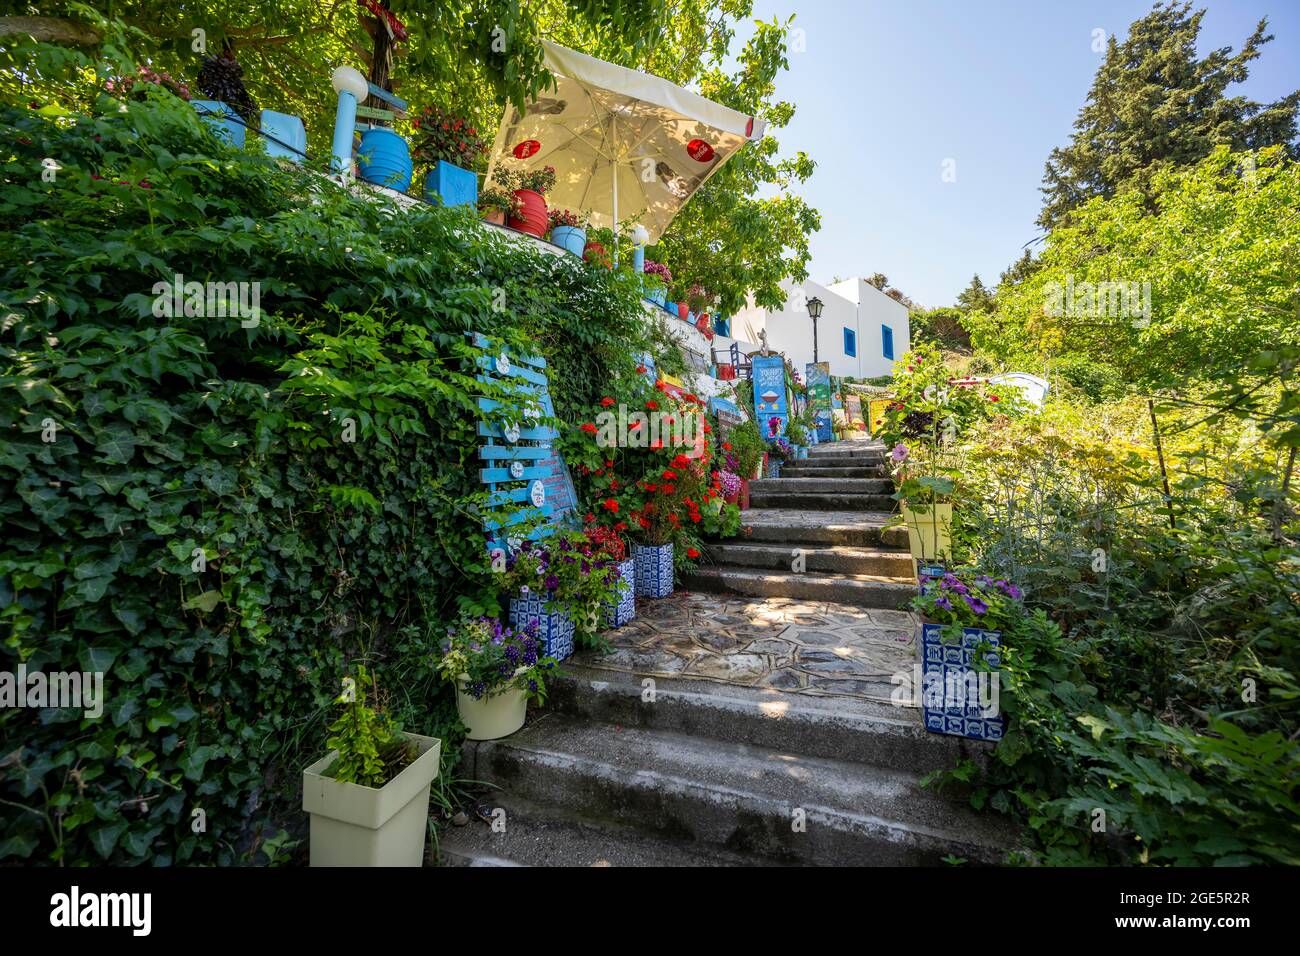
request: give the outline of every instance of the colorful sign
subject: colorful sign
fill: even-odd
[[[760,431],[765,438],[771,438],[783,434],[789,417],[787,400],[784,359],[779,355],[755,355],[752,359],[752,373],[756,418]],[[776,427],[772,427],[774,418]]]
[[[513,154],[516,158],[523,159],[530,157],[540,151],[541,145],[539,141],[535,140],[526,140],[517,144],[513,149]]]
[[[696,138],[690,141],[687,145],[687,151],[689,156],[694,160],[701,163],[707,163],[714,159],[715,152],[713,147],[701,139]]]
[[[830,367],[829,363],[808,363],[806,367],[806,375],[808,402],[809,407],[813,412],[817,441],[833,441]]]
[[[868,410],[867,423],[870,434],[877,435],[881,426],[876,423],[883,420],[885,412],[893,401],[893,398],[871,399],[868,404]]]
[[[715,396],[709,399],[709,408],[717,417],[719,434],[718,441],[725,440],[732,428],[744,422],[744,414],[736,404],[727,399]]]

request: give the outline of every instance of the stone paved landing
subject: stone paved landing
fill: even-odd
[[[751,598],[680,591],[664,599],[638,601],[638,617],[626,626],[605,633],[615,650],[608,654],[582,652],[573,659],[574,665],[643,675],[695,679],[802,694],[888,701],[892,690],[891,675],[911,672],[914,660],[914,618],[907,612],[777,598]]]

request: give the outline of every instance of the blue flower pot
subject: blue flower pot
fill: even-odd
[[[634,558],[628,558],[616,566],[619,578],[618,585],[618,603],[608,602],[603,604],[604,618],[604,627],[609,628],[617,628],[629,623],[635,616],[636,563]]]
[[[771,478],[779,478],[780,476],[782,462],[774,459],[769,459],[767,470],[766,477]]]
[[[971,667],[977,646],[988,643],[994,650],[984,652],[986,662],[995,669],[999,666],[1000,632],[974,628],[963,628],[960,643],[947,643],[942,640],[942,625],[924,622],[921,626],[922,686],[918,689],[922,704],[924,726],[931,732],[976,739],[997,741],[1003,737],[1005,727],[996,695],[992,693],[994,674],[979,674]]]
[[[215,130],[219,138],[237,148],[243,148],[245,141],[245,127],[242,120],[233,108],[225,102],[205,100],[191,100],[191,105],[205,122]]]
[[[359,177],[365,181],[403,192],[410,186],[413,169],[408,146],[404,139],[389,129],[375,127],[368,130],[363,134],[358,151]]]
[[[306,153],[306,133],[302,119],[296,116],[265,109],[261,111],[260,127],[268,155],[287,159],[301,165]]]
[[[510,598],[509,619],[512,628],[518,629],[535,622],[537,626],[537,634],[542,643],[542,656],[551,656],[558,660],[566,659],[573,654],[575,641],[575,624],[566,613],[547,609],[546,604],[550,597],[531,593]]]
[[[635,563],[636,595],[654,598],[662,598],[672,593],[674,585],[673,568],[673,547],[671,543],[655,546],[633,544],[633,556]]]
[[[440,161],[427,172],[424,183],[424,196],[426,201],[432,204],[440,203],[445,206],[469,205],[477,208],[478,194],[478,180],[475,173],[444,161]]]
[[[551,234],[551,241],[572,254],[581,257],[585,249],[586,243],[586,230],[579,227],[565,226],[555,226]]]

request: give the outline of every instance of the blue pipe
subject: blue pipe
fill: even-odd
[[[338,94],[338,102],[333,136],[331,168],[335,172],[350,173],[352,168],[352,147],[355,129],[357,103],[353,93],[341,90]]]

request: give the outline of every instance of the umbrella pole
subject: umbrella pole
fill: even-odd
[[[616,269],[619,263],[618,250],[618,190],[617,177],[619,161],[618,160],[616,128],[616,116],[611,113],[611,139],[614,144],[614,154],[611,165],[612,177],[612,210],[614,243],[613,258],[613,263]]]

